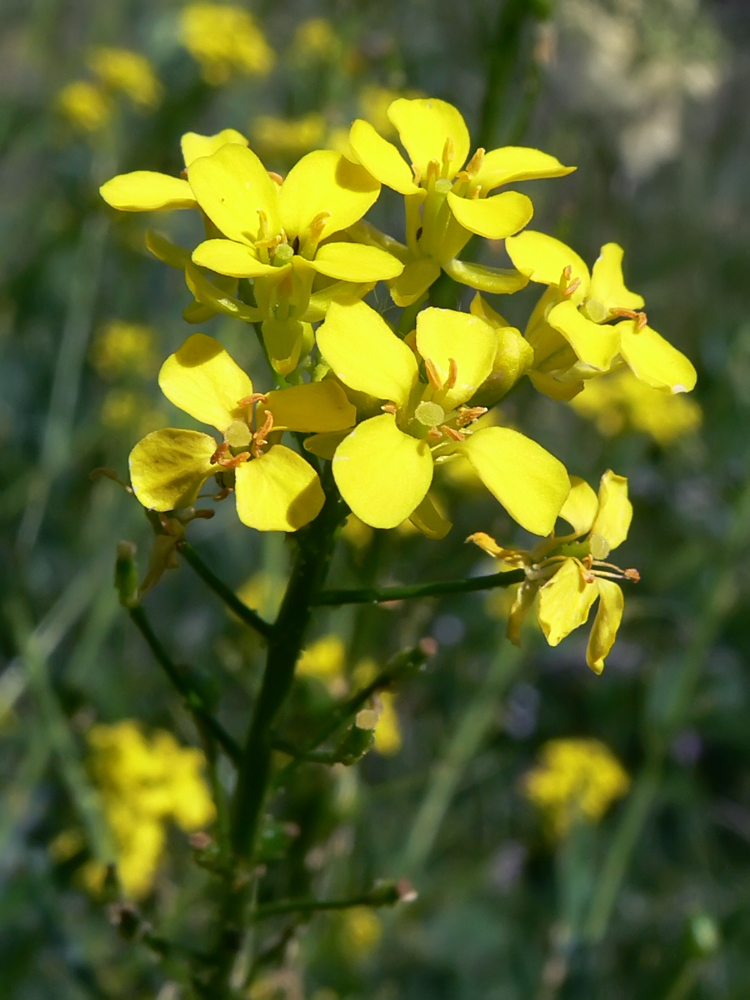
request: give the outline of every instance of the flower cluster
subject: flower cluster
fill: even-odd
[[[203,755],[198,749],[181,747],[170,733],[158,729],[149,740],[135,721],[126,720],[112,725],[96,725],[89,731],[88,740],[91,749],[90,768],[103,800],[106,817],[116,845],[118,877],[127,895],[136,898],[144,896],[151,888],[165,843],[167,821],[176,822],[184,831],[195,831],[212,822],[215,812],[208,788],[202,776]],[[83,875],[93,888],[103,875],[93,863]]]
[[[206,2],[195,2],[184,7],[180,15],[180,28],[182,41],[185,47],[199,64],[203,78],[211,85],[225,84],[234,74],[249,76],[266,76],[274,66],[275,56],[263,33],[249,12],[241,6]]]
[[[110,119],[114,105],[114,98],[118,95],[123,95],[136,107],[143,110],[152,110],[159,104],[162,94],[162,87],[149,60],[143,55],[127,49],[107,47],[96,47],[89,52],[87,62],[94,79],[73,81],[61,89],[57,99],[58,109],[78,131],[93,133],[104,127]]]
[[[523,786],[525,796],[544,813],[553,834],[557,837],[564,837],[576,822],[598,823],[613,802],[627,793],[630,783],[628,774],[606,745],[594,739],[555,739],[547,742],[542,748],[538,765],[526,775]]]
[[[526,228],[534,212],[528,195],[504,188],[521,181],[564,177],[573,169],[537,149],[514,147],[472,151],[468,129],[458,109],[441,100],[396,98],[386,112],[404,153],[364,118],[352,123],[345,152],[318,149],[304,155],[284,178],[268,171],[245,137],[230,128],[212,137],[189,133],[181,139],[185,170],[180,178],[144,170],[117,176],[100,189],[106,202],[124,212],[196,209],[204,224],[205,238],[189,251],[150,231],[146,244],[157,257],[184,272],[193,301],[183,313],[188,322],[201,323],[220,313],[254,324],[276,379],[276,388],[260,392],[215,339],[196,333],[164,364],[158,380],[166,397],[186,413],[216,429],[221,437],[180,428],[155,431],[134,447],[130,462],[133,490],[144,506],[162,512],[193,505],[208,479],[216,480],[216,500],[234,493],[240,521],[259,530],[296,530],[316,518],[325,499],[317,470],[327,460],[344,501],[363,524],[392,529],[408,519],[429,537],[442,538],[452,526],[430,493],[437,469],[459,459],[470,464],[481,482],[523,529],[550,538],[529,554],[484,540],[492,554],[528,572],[518,600],[525,610],[539,591],[540,620],[551,643],[584,621],[595,598],[601,599],[588,662],[599,671],[622,612],[621,592],[611,577],[629,576],[604,562],[610,549],[624,541],[630,516],[624,479],[606,474],[600,508],[593,492],[538,443],[487,413],[524,377],[553,399],[570,400],[591,380],[626,367],[644,384],[666,394],[692,390],[696,373],[690,361],[649,326],[642,298],[624,285],[621,247],[607,243],[591,271],[575,251],[550,236]],[[511,294],[531,282],[546,286],[523,334],[499,315],[482,294]],[[405,239],[399,241],[365,220],[384,184],[405,197]],[[469,311],[429,307],[426,294],[442,272],[477,291]],[[501,269],[459,259],[473,235],[504,242],[513,267]],[[395,327],[364,300],[378,282],[386,282],[392,301],[404,309]],[[556,539],[554,527],[560,514],[574,525],[575,535]],[[575,593],[575,613],[555,611]],[[281,443],[285,432],[294,432],[298,448]],[[517,634],[521,611],[514,611],[511,630]]]

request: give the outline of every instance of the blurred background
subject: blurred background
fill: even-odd
[[[0,904],[0,997],[16,1000],[182,997],[167,965],[113,930],[100,894],[102,867],[115,841],[126,888],[161,934],[198,943],[207,930],[211,877],[192,863],[186,834],[211,820],[194,726],[119,605],[111,582],[116,544],[124,537],[137,543],[144,569],[154,535],[138,503],[110,478],[89,476],[99,466],[126,476],[128,451],[141,434],[177,419],[155,384],[159,364],[193,330],[180,315],[191,300],[182,276],[149,256],[142,241],[147,223],[189,243],[189,219],[117,216],[102,204],[96,188],[114,173],[143,168],[180,173],[180,134],[238,128],[271,169],[282,172],[312,147],[340,147],[351,119],[365,117],[387,134],[386,106],[396,96],[432,95],[451,101],[464,113],[476,145],[534,144],[579,169],[563,180],[524,184],[537,209],[534,225],[568,242],[591,264],[608,240],[623,244],[627,284],[645,296],[650,323],[690,356],[700,372],[691,398],[644,393],[626,379],[604,380],[570,404],[552,402],[525,385],[502,410],[594,485],[607,467],[629,477],[636,519],[619,561],[641,570],[641,584],[628,587],[624,627],[601,678],[585,667],[585,633],[551,650],[530,626],[520,653],[503,639],[508,597],[500,591],[319,615],[295,693],[293,711],[330,703],[402,646],[431,635],[440,646],[427,669],[385,700],[375,748],[356,768],[302,768],[279,809],[289,823],[288,888],[331,896],[357,894],[379,877],[409,877],[420,895],[408,908],[319,915],[298,932],[280,971],[268,970],[249,995],[256,1000],[489,1000],[746,998],[750,993],[750,577],[750,315],[750,6],[743,0],[377,0],[315,0],[214,6],[165,0],[3,0],[0,4]],[[474,530],[521,541],[500,508],[458,472],[440,486],[456,527],[445,542],[348,523],[330,579],[335,586],[443,579],[493,570],[465,537]],[[146,601],[155,628],[178,662],[190,663],[218,694],[221,719],[240,734],[262,666],[262,648],[183,565],[168,572]],[[262,613],[272,614],[288,565],[285,539],[241,528],[223,504],[213,520],[191,525],[190,539],[209,564]],[[204,326],[254,372],[263,372],[260,351],[244,324],[217,317]],[[532,288],[492,304],[522,329],[539,292]],[[385,189],[373,218],[398,238],[403,226],[398,199]],[[157,805],[117,811],[143,779],[164,792]],[[440,305],[468,304],[467,290],[443,281],[432,293]],[[475,258],[503,265],[502,246],[476,246]]]

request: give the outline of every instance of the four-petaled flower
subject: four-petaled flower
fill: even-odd
[[[587,621],[591,608],[598,598],[600,602],[588,642],[587,663],[598,675],[603,670],[605,659],[614,644],[623,613],[624,600],[621,588],[615,581],[620,579],[639,580],[638,570],[620,568],[608,561],[609,553],[626,539],[632,516],[632,506],[628,498],[627,480],[609,470],[602,476],[598,496],[584,480],[571,476],[571,491],[559,515],[573,526],[573,534],[561,537],[552,537],[540,543],[531,552],[501,546],[485,533],[475,533],[469,539],[508,566],[525,569],[526,578],[517,591],[508,621],[508,637],[519,645],[522,624],[538,593],[537,616],[548,643],[554,647],[572,631]]]
[[[410,517],[426,532],[440,538],[449,529],[428,497],[435,464],[465,454],[486,486],[517,522],[536,534],[549,534],[571,487],[564,466],[537,443],[508,427],[486,427],[472,432],[472,424],[486,409],[467,405],[492,373],[501,333],[482,317],[429,307],[417,315],[415,352],[396,336],[379,314],[361,301],[350,305],[333,303],[316,335],[321,354],[341,382],[384,403],[383,412],[358,424],[339,444],[333,457],[333,474],[343,497],[360,520],[377,528],[392,528]]]
[[[570,399],[582,389],[583,381],[627,365],[639,379],[656,389],[675,393],[691,391],[696,381],[695,367],[685,356],[648,325],[643,298],[626,287],[622,271],[623,249],[613,242],[604,245],[591,273],[578,254],[561,242],[541,232],[527,230],[506,240],[506,248],[515,266],[533,281],[549,286],[537,305],[528,323],[526,335],[535,352],[535,362],[530,377],[539,390],[556,399]]]
[[[464,118],[454,106],[438,99],[398,99],[389,106],[388,114],[411,161],[411,167],[393,144],[384,139],[365,119],[354,121],[349,135],[352,154],[377,179],[406,197],[407,243],[404,272],[391,287],[394,301],[401,306],[416,301],[438,276],[442,267],[456,280],[480,290],[499,293],[517,291],[529,281],[519,271],[494,269],[455,260],[473,234],[496,240],[506,238],[526,227],[533,214],[532,202],[526,195],[512,191],[491,195],[499,186],[531,179],[561,177],[576,169],[564,166],[554,157],[533,148],[507,147],[490,150],[478,149],[469,160],[470,138]]]
[[[278,442],[283,431],[327,432],[344,430],[355,422],[355,410],[334,380],[302,384],[264,394],[254,392],[251,380],[214,338],[195,333],[163,364],[158,381],[166,397],[189,415],[216,428],[222,435],[222,441],[199,431],[169,428],[151,432],[135,446],[130,456],[130,476],[135,495],[145,507],[162,512],[193,505],[206,480],[216,475],[221,488],[219,497],[235,490],[238,518],[247,525],[263,531],[295,531],[316,517],[323,505],[324,494],[316,472],[308,462],[296,452]]]

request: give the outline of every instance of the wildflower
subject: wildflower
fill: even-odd
[[[261,571],[252,575],[237,591],[237,596],[250,608],[258,611],[262,617],[275,618],[282,601],[285,588],[283,579],[275,574]]]
[[[586,622],[593,604],[599,599],[599,605],[587,648],[587,663],[595,673],[601,674],[606,657],[614,644],[623,613],[624,601],[622,590],[614,580],[628,579],[637,582],[640,574],[634,569],[622,569],[607,560],[611,552],[626,539],[632,517],[632,506],[628,498],[627,480],[609,470],[602,476],[598,497],[587,483],[577,477],[571,477],[571,490],[559,514],[575,528],[572,534],[560,537],[552,536],[538,545],[531,552],[500,546],[485,533],[476,533],[468,538],[508,566],[525,569],[526,579],[518,588],[508,621],[508,637],[518,645],[523,621],[538,594],[537,618],[548,643],[554,647],[572,631]]]
[[[110,119],[112,107],[109,97],[101,88],[87,81],[75,81],[62,88],[57,97],[57,105],[62,115],[77,129],[83,132],[95,132],[102,128]]]
[[[190,3],[182,10],[180,18],[181,35],[184,46],[200,65],[203,77],[209,84],[218,85],[226,83],[233,73],[250,76],[265,76],[272,70],[275,60],[275,56],[264,35],[249,12],[240,6],[210,3]]]
[[[417,355],[393,333],[382,318],[365,303],[347,304],[332,303],[317,335],[320,352],[339,380],[351,389],[383,401],[383,412],[360,423],[338,444],[333,457],[333,473],[342,495],[356,516],[373,527],[391,528],[408,518],[433,537],[442,537],[450,528],[428,496],[435,465],[460,454],[468,458],[485,485],[521,525],[537,534],[549,533],[571,487],[563,465],[540,446],[517,431],[504,427],[484,427],[472,434],[472,425],[486,410],[466,405],[492,372],[498,345],[497,329],[479,317],[431,307],[418,313],[415,340]],[[307,443],[315,450],[315,437]]]
[[[261,115],[254,119],[251,129],[256,146],[265,153],[296,155],[303,154],[322,144],[326,135],[326,122],[324,116],[316,112],[312,112],[298,119],[286,119],[268,115]]]
[[[513,292],[525,286],[529,279],[517,270],[506,271],[463,262],[455,259],[474,233],[495,240],[507,238],[525,227],[534,213],[531,201],[526,195],[511,191],[493,195],[496,188],[515,181],[563,176],[575,169],[563,166],[557,159],[536,149],[509,146],[488,152],[480,148],[469,160],[470,137],[463,117],[455,107],[437,99],[398,99],[389,106],[388,114],[409,157],[411,166],[392,143],[383,138],[368,121],[357,119],[349,132],[352,155],[379,180],[406,197],[407,246],[403,257],[407,267],[391,289],[395,303],[405,306],[417,300],[436,279],[442,267],[457,281],[488,292]]]
[[[380,710],[374,734],[374,749],[383,756],[391,756],[396,754],[400,751],[402,744],[402,737],[399,719],[395,706],[395,694],[390,691],[380,691],[377,697]]]
[[[309,303],[314,278],[317,274],[345,282],[370,283],[400,275],[404,265],[380,248],[329,239],[361,218],[376,200],[381,186],[361,167],[329,149],[310,152],[294,166],[281,185],[272,180],[258,157],[250,149],[228,144],[212,155],[194,160],[188,167],[188,180],[201,209],[227,239],[209,239],[196,248],[192,256],[194,263],[224,275],[255,278],[255,297],[263,318],[264,339],[275,369],[285,375],[297,365],[306,334],[301,322]]]
[[[118,875],[127,895],[137,898],[144,896],[151,887],[165,843],[165,823],[171,819],[186,831],[193,831],[213,822],[215,811],[209,792],[201,773],[204,761],[203,754],[196,748],[181,747],[167,731],[156,731],[149,740],[136,721],[126,720],[113,725],[96,725],[89,731],[88,740],[91,750],[90,769],[102,796],[106,817],[116,843]],[[83,876],[93,889],[103,876],[98,866],[89,865]]]
[[[158,381],[165,396],[195,419],[210,424],[223,435],[219,444],[213,436],[196,431],[169,428],[152,432],[137,444],[129,456],[133,490],[143,506],[162,512],[192,505],[206,480],[215,475],[221,487],[218,499],[235,491],[238,518],[247,525],[263,531],[294,531],[315,518],[325,499],[317,474],[303,457],[278,442],[280,431],[338,431],[352,425],[355,411],[338,385],[331,381],[299,385],[265,394],[254,392],[252,382],[217,341],[202,334],[194,334],[163,364]]]
[[[87,61],[90,69],[110,91],[122,92],[136,104],[148,109],[156,106],[161,98],[162,88],[150,62],[145,56],[127,49],[104,47],[96,47],[89,53]]]
[[[376,948],[382,936],[382,922],[372,908],[365,906],[357,906],[348,910],[340,917],[340,943],[343,954],[348,958],[358,960],[366,959]]]
[[[155,360],[153,331],[146,326],[113,319],[99,333],[94,343],[91,354],[91,360],[98,374],[109,381],[125,373],[132,372],[144,377],[151,374]]]
[[[316,17],[305,20],[297,27],[292,45],[292,57],[302,65],[316,62],[331,61],[339,55],[340,49],[340,41],[331,22],[325,18]]]
[[[613,242],[604,245],[590,275],[585,263],[574,251],[559,241],[542,233],[529,230],[507,240],[506,247],[513,263],[533,281],[549,286],[530,318],[526,334],[535,351],[534,369],[529,375],[537,388],[556,399],[570,399],[581,390],[584,381],[627,364],[640,380],[656,389],[677,393],[691,391],[697,380],[692,362],[648,325],[643,298],[626,287],[622,271],[623,249]]]
[[[524,793],[545,815],[555,836],[561,838],[565,836],[576,821],[582,819],[591,823],[598,823],[614,801],[627,793],[630,783],[628,774],[606,745],[595,739],[554,739],[545,743],[541,750],[539,764],[527,774],[523,784]]]
[[[702,413],[699,403],[683,394],[673,395],[658,390],[640,381],[627,369],[621,369],[611,375],[586,381],[582,392],[571,400],[572,407],[581,415],[595,422],[599,431],[606,436],[616,435],[628,427],[647,434],[662,446],[669,446],[679,438],[695,431],[701,425]]]
[[[322,682],[334,696],[345,693],[347,685],[345,679],[346,653],[344,643],[338,635],[332,633],[315,640],[304,650],[296,667],[297,675],[313,677]]]

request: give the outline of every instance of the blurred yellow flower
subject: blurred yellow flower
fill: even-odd
[[[396,695],[390,691],[380,691],[374,699],[375,704],[373,711],[377,719],[374,729],[374,749],[383,756],[390,756],[398,753],[402,745],[401,730],[398,715],[395,709],[395,703]],[[353,679],[356,687],[363,688],[373,681],[378,672],[378,666],[372,658],[363,658],[356,666],[353,672]]]
[[[283,578],[261,571],[249,578],[237,591],[237,596],[250,608],[256,610],[264,617],[272,619],[276,617],[284,593],[285,585]]]
[[[181,747],[170,733],[158,729],[149,740],[136,720],[124,720],[113,725],[96,725],[89,732],[90,770],[102,796],[106,816],[116,844],[118,875],[126,895],[136,898],[144,896],[152,886],[164,846],[166,821],[173,820],[186,832],[199,829],[214,821],[215,809],[202,774],[204,758],[200,750],[190,747]],[[92,891],[101,888],[104,873],[100,865],[89,863],[82,873],[85,882]]]
[[[98,374],[103,378],[110,380],[127,373],[131,373],[146,377],[153,373],[156,362],[156,355],[154,347],[154,332],[145,325],[113,320],[101,329],[94,342],[91,352],[91,360]]]
[[[338,54],[340,46],[339,39],[331,22],[324,18],[311,18],[302,22],[296,30],[292,47],[292,54],[301,62],[321,61],[334,58]]]
[[[365,959],[372,953],[377,946],[382,936],[382,922],[375,912],[371,908],[364,906],[358,906],[346,911],[341,915],[340,942],[342,950],[346,956],[356,959]]]
[[[346,653],[344,643],[338,635],[333,633],[315,640],[304,650],[296,668],[298,674],[317,678],[330,687],[334,682],[342,680],[345,669],[346,659]]]
[[[127,49],[104,47],[97,47],[90,52],[87,61],[89,67],[108,89],[125,94],[135,103],[145,108],[153,108],[159,103],[162,93],[162,87],[149,60],[145,56]]]
[[[200,65],[203,77],[209,84],[218,85],[226,83],[233,73],[250,76],[265,76],[272,70],[275,60],[275,56],[264,35],[249,12],[240,6],[210,3],[190,3],[182,10],[180,22],[182,42],[187,49]]]
[[[653,388],[641,381],[627,369],[622,369],[610,376],[585,382],[583,391],[571,400],[571,405],[581,415],[595,422],[598,429],[604,436],[614,436],[629,427],[647,434],[661,445],[666,446],[700,428],[703,413],[699,404],[684,394],[672,395]]]
[[[255,118],[250,127],[251,133],[257,148],[264,153],[299,155],[303,154],[322,144],[326,134],[326,124],[324,116],[315,111],[298,119],[286,119],[270,115],[262,115]]]
[[[359,97],[359,105],[363,118],[371,124],[383,137],[390,138],[396,136],[398,131],[388,116],[388,108],[396,100],[402,97],[409,97],[414,98],[420,96],[417,92],[410,91],[407,95],[394,90],[376,85],[372,85],[364,88]]]
[[[556,739],[547,742],[541,749],[539,764],[526,775],[523,784],[524,795],[543,812],[555,836],[560,838],[566,835],[576,820],[582,819],[592,823],[598,823],[612,803],[626,794],[630,784],[630,777],[607,746],[595,739]]]
[[[103,427],[112,431],[127,429],[135,429],[138,434],[148,434],[163,423],[163,415],[153,404],[147,394],[117,387],[110,390],[105,397],[100,415],[100,420]]]
[[[75,81],[62,88],[57,97],[57,106],[61,114],[77,129],[84,132],[94,132],[100,129],[108,122],[111,112],[111,103],[107,95],[96,85],[86,81]]]
[[[375,531],[368,525],[367,525],[354,514],[350,514],[341,530],[341,536],[356,549],[363,549],[369,544],[373,537]]]

